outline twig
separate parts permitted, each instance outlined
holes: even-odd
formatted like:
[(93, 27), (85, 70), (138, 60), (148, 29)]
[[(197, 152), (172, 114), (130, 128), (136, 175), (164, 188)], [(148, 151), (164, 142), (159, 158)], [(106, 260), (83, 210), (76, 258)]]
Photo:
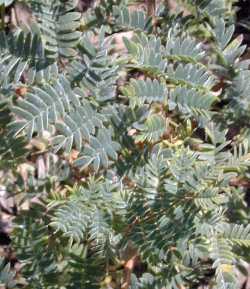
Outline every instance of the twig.
[(147, 15), (150, 17), (152, 17), (153, 27), (155, 31), (156, 25), (156, 19), (155, 15), (156, 11), (156, 0), (148, 0), (146, 1), (147, 9)]
[(131, 281), (131, 275), (135, 266), (135, 265), (138, 260), (138, 254), (134, 255), (125, 263), (124, 270), (124, 281), (121, 287), (121, 289), (128, 289), (130, 285)]

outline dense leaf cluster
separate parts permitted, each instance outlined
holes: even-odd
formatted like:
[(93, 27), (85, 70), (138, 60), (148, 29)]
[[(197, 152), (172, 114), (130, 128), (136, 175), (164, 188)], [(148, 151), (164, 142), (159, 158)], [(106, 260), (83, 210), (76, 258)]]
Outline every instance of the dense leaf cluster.
[[(249, 213), (244, 198), (244, 189), (242, 185), (249, 176), (249, 139), (250, 80), (249, 61), (242, 58), (246, 48), (241, 36), (235, 35), (231, 2), (223, 0), (205, 1), (177, 1), (183, 12), (171, 10), (166, 0), (158, 3), (153, 15), (148, 6), (124, 0), (97, 1), (84, 12), (79, 11), (79, 1), (65, 0), (46, 1), (26, 0), (21, 6), (30, 16), (29, 21), (6, 28), (2, 18), (2, 29), (0, 33), (0, 113), (0, 168), (4, 171), (3, 184), (8, 192), (13, 194), (19, 210), (13, 224), (12, 245), (22, 266), (19, 279), (2, 260), (0, 280), (8, 288), (19, 286), (26, 288), (99, 288), (162, 289), (198, 288), (202, 283), (220, 289), (237, 288), (237, 275), (250, 243)], [(16, 7), (16, 1), (0, 1), (3, 14)]]

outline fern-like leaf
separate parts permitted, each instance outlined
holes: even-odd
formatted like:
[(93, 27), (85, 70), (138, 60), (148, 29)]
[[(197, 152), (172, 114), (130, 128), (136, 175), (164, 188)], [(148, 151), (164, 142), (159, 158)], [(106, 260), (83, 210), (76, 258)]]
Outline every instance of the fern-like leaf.
[(83, 152), (79, 157), (74, 163), (75, 166), (83, 169), (91, 164), (96, 172), (103, 166), (104, 168), (108, 168), (110, 163), (109, 158), (116, 161), (118, 157), (117, 152), (120, 148), (120, 145), (116, 142), (112, 141), (111, 134), (109, 130), (105, 129), (102, 129), (98, 131), (97, 137), (91, 137), (89, 144), (85, 146)]
[(162, 116), (153, 114), (147, 118), (144, 124), (140, 125), (134, 125), (135, 128), (140, 132), (136, 135), (135, 140), (137, 142), (143, 142), (147, 141), (152, 143), (160, 140), (160, 139), (166, 131), (166, 122)]
[(114, 6), (113, 9), (113, 14), (116, 19), (115, 20), (116, 24), (119, 26), (124, 27), (128, 29), (133, 29), (146, 30), (146, 31), (151, 29), (152, 28), (151, 19), (147, 17), (145, 12), (143, 11), (131, 11), (126, 7)]
[(16, 273), (10, 269), (10, 263), (5, 264), (5, 262), (4, 258), (1, 257), (0, 260), (0, 285), (10, 289), (15, 288), (16, 288), (16, 284), (15, 277)]
[(132, 79), (129, 85), (128, 86), (123, 88), (123, 92), (129, 99), (131, 107), (133, 108), (136, 106), (140, 106), (146, 103), (150, 104), (154, 102), (166, 103), (167, 93), (167, 89), (166, 85), (163, 84), (165, 83), (161, 83), (156, 79), (152, 80), (148, 78), (145, 80), (138, 80)]

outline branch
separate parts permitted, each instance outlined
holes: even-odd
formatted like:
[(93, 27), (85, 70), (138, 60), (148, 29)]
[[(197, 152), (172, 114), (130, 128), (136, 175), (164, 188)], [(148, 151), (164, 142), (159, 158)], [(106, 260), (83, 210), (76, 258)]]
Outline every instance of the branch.
[(125, 263), (124, 270), (124, 281), (121, 287), (121, 289), (128, 289), (130, 285), (131, 281), (131, 275), (135, 266), (138, 261), (138, 256), (139, 255), (135, 254)]
[(146, 0), (147, 11), (147, 15), (150, 17), (152, 17), (152, 21), (154, 29), (155, 29), (156, 23), (156, 19), (155, 15), (156, 11), (156, 0)]

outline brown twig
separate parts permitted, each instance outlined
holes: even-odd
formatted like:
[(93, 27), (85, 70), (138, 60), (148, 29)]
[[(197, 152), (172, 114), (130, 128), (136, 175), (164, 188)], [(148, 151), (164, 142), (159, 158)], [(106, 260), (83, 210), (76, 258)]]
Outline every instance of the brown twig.
[(152, 16), (153, 18), (155, 15), (156, 5), (155, 0), (148, 0), (146, 1), (147, 7), (147, 12), (148, 16)]
[(154, 29), (155, 31), (156, 21), (156, 16), (155, 18), (156, 10), (156, 0), (146, 0), (147, 14), (150, 17), (152, 17), (152, 20)]
[(248, 179), (238, 178), (234, 177), (236, 178), (232, 178), (230, 181), (230, 186), (237, 187), (250, 188), (250, 181)]
[(121, 289), (128, 289), (130, 285), (131, 281), (131, 275), (135, 266), (138, 261), (138, 254), (134, 255), (125, 263), (124, 268), (124, 281), (121, 287)]

